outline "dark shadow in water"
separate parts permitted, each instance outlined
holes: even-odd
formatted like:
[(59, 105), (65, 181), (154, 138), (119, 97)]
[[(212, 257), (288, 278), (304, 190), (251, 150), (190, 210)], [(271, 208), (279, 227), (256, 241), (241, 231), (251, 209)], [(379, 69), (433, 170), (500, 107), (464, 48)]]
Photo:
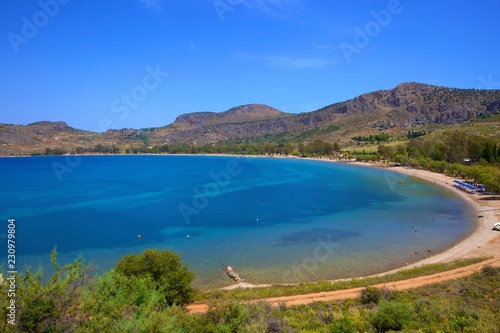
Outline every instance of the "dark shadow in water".
[(313, 228), (308, 230), (299, 232), (292, 232), (286, 235), (279, 238), (279, 245), (301, 244), (312, 243), (319, 242), (317, 241), (327, 237), (329, 241), (338, 241), (346, 239), (355, 237), (360, 234), (356, 232), (349, 231), (333, 228)]

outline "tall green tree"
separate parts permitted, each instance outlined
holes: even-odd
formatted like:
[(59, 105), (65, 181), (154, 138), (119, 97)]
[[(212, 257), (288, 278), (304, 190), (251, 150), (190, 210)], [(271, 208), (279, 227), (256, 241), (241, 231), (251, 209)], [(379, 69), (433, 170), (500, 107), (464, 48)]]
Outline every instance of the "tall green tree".
[(394, 148), (390, 146), (380, 145), (378, 148), (378, 153), (385, 159), (389, 159), (393, 157), (395, 153), (395, 152)]
[(91, 333), (110, 332), (184, 332), (178, 328), (178, 319), (182, 314), (182, 308), (166, 306), (164, 296), (157, 288), (155, 283), (150, 276), (126, 276), (117, 272), (116, 270), (112, 270), (94, 281), (83, 296), (81, 317), (79, 323), (79, 332)]
[(190, 285), (195, 278), (195, 274), (188, 270), (188, 266), (182, 263), (180, 257), (174, 253), (166, 250), (146, 249), (140, 254), (132, 254), (122, 257), (118, 262), (116, 266), (116, 271), (124, 276), (135, 277), (149, 277), (153, 282), (157, 290), (163, 294), (167, 305), (183, 305), (192, 302), (195, 294), (195, 289)]

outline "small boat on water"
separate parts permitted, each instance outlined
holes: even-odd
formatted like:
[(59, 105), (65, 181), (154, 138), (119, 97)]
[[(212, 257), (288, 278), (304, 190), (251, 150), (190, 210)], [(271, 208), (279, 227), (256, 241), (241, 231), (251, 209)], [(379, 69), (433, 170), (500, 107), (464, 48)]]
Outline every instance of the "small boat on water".
[(493, 229), (499, 231), (500, 231), (500, 223), (496, 223), (493, 225)]

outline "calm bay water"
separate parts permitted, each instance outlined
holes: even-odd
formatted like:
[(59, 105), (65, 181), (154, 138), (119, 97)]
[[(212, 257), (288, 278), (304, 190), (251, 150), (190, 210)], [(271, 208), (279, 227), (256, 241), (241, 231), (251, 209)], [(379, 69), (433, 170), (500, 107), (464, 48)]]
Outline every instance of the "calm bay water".
[[(8, 158), (0, 159), (0, 216), (4, 222), (4, 230), (0, 230), (0, 247), (6, 249), (7, 218), (16, 218), (16, 232), (18, 269), (25, 265), (50, 267), (49, 253), (56, 246), (61, 263), (69, 262), (81, 255), (97, 269), (106, 270), (112, 268), (121, 256), (148, 248), (168, 249), (181, 254), (183, 259), (197, 274), (196, 285), (206, 287), (216, 287), (232, 284), (221, 269), (226, 265), (235, 266), (242, 277), (251, 283), (292, 282), (340, 278), (376, 273), (428, 257), (427, 248), (439, 253), (467, 236), (474, 228), (475, 214), (472, 208), (450, 192), (424, 181), (382, 170), (325, 162), (287, 159), (184, 156), (149, 156), (101, 156)], [(0, 261), (6, 263), (7, 251)]]

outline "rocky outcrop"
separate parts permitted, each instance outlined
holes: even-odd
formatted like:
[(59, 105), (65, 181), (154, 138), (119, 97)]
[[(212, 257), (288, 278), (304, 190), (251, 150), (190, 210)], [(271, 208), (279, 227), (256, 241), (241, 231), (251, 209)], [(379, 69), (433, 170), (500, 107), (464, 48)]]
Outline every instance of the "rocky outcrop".
[(239, 122), (249, 122), (261, 120), (274, 119), (288, 116), (289, 114), (280, 111), (266, 105), (258, 104), (250, 104), (232, 108), (224, 112), (219, 113), (211, 112), (201, 112), (185, 114), (177, 117), (173, 124), (178, 125), (185, 124), (194, 127), (200, 127)]
[(87, 141), (98, 133), (79, 130), (73, 128), (69, 126), (64, 122), (58, 122), (42, 121), (26, 125), (0, 124), (0, 156), (24, 154), (42, 150), (46, 148), (66, 148), (82, 141)]
[[(256, 117), (251, 120), (245, 117), (243, 112), (239, 113), (234, 110), (256, 107), (252, 106), (237, 107), (222, 113), (201, 113), (184, 115), (179, 117), (174, 124), (186, 123), (192, 127), (172, 131), (162, 136), (159, 141), (163, 143), (188, 142), (199, 144), (215, 143), (219, 141), (236, 140), (245, 140), (272, 135), (280, 135), (286, 133), (298, 134), (316, 129), (324, 129), (337, 124), (355, 122), (357, 126), (352, 126), (352, 130), (366, 128), (381, 130), (387, 130), (398, 128), (405, 130), (430, 124), (456, 124), (474, 120), (498, 112), (500, 108), (500, 90), (455, 89), (418, 83), (403, 83), (393, 89), (376, 91), (362, 95), (348, 101), (334, 104), (312, 112), (295, 115), (284, 114), (277, 111), (266, 114), (270, 119), (260, 119)], [(270, 108), (265, 106), (258, 106), (263, 109)]]
[(90, 146), (101, 143), (109, 145), (148, 146), (176, 143), (182, 143), (199, 145), (216, 143), (222, 141), (252, 141), (273, 140), (284, 137), (288, 140), (303, 140), (321, 138), (325, 135), (336, 135), (335, 140), (349, 140), (352, 136), (375, 131), (398, 131), (402, 132), (430, 124), (447, 125), (472, 121), (500, 113), (500, 90), (455, 89), (418, 83), (402, 83), (393, 89), (376, 91), (361, 95), (348, 101), (332, 104), (315, 111), (298, 114), (288, 114), (266, 105), (252, 104), (235, 107), (223, 112), (200, 112), (181, 115), (171, 124), (163, 127), (138, 130), (133, 129), (111, 130), (100, 134), (75, 129), (62, 122), (38, 122), (26, 126), (16, 125), (0, 125), (0, 142), (3, 152), (11, 152), (21, 147), (28, 151), (33, 151), (33, 147), (55, 147), (64, 148), (82, 145)]

